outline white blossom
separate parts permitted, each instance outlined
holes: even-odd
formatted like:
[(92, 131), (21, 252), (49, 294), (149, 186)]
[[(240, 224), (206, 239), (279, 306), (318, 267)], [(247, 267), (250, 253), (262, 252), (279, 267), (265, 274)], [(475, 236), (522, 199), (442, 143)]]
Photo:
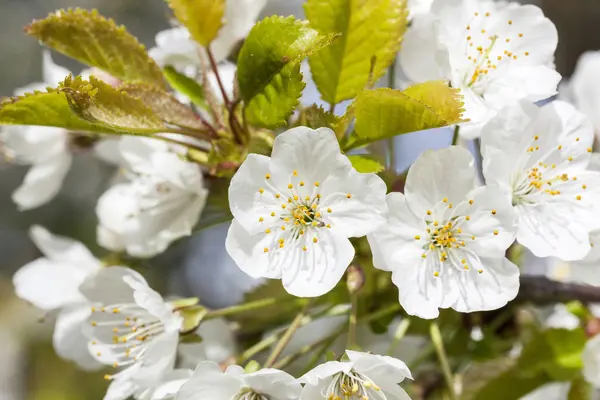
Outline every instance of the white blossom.
[(570, 105), (560, 101), (556, 101), (540, 108), (528, 103), (517, 104), (504, 110), (482, 129), (483, 170), (487, 183), (498, 185), (504, 193), (505, 197), (511, 200), (518, 217), (517, 240), (539, 257), (554, 256), (567, 261), (583, 259), (590, 250), (589, 233), (600, 226), (600, 173), (588, 169), (594, 136), (590, 121)]
[(199, 364), (190, 380), (184, 384), (176, 396), (176, 400), (223, 400), (227, 399), (236, 400), (297, 400), (300, 394), (301, 387), (291, 375), (277, 369), (265, 368), (253, 373), (245, 374), (242, 367), (235, 365), (229, 366), (224, 374), (216, 363), (207, 361)]
[(407, 4), (409, 12), (409, 19), (413, 19), (418, 16), (426, 14), (430, 12), (433, 0), (408, 0)]
[(33, 226), (30, 231), (30, 236), (44, 256), (25, 265), (16, 272), (13, 278), (13, 282), (17, 296), (33, 304), (40, 309), (46, 311), (58, 311), (53, 337), (53, 342), (55, 350), (59, 356), (76, 362), (82, 369), (94, 369), (100, 366), (89, 354), (87, 350), (87, 341), (81, 331), (81, 327), (89, 315), (89, 304), (79, 290), (79, 285), (87, 278), (93, 278), (102, 266), (100, 261), (96, 259), (84, 245), (71, 239), (54, 235), (41, 226)]
[(281, 134), (275, 140), (271, 158), (251, 153), (232, 179), (229, 190), (230, 208), (234, 217), (226, 241), (227, 251), (243, 271), (254, 278), (264, 277), (274, 279), (281, 279), (286, 290), (293, 295), (307, 297), (319, 296), (329, 291), (338, 283), (354, 256), (354, 249), (348, 238), (364, 236), (384, 223), (387, 210), (385, 203), (386, 185), (377, 175), (358, 173), (342, 153), (334, 133), (328, 129), (313, 130), (305, 127), (298, 127)]
[(203, 186), (202, 173), (198, 165), (185, 161), (165, 143), (152, 139), (125, 137), (120, 144), (120, 151), (127, 164), (126, 169), (129, 173), (130, 181), (115, 185), (100, 197), (96, 210), (99, 218), (98, 241), (103, 247), (116, 251), (124, 250), (136, 257), (151, 257), (164, 251), (174, 240), (191, 234), (192, 229), (198, 221), (206, 201), (207, 191)]
[(408, 395), (398, 384), (406, 378), (412, 379), (411, 373), (405, 363), (395, 358), (346, 350), (349, 361), (342, 362), (338, 361), (332, 361), (319, 365), (298, 379), (301, 383), (305, 383), (300, 400), (329, 399), (368, 400), (381, 400), (392, 399), (396, 400), (411, 399)]
[[(237, 43), (249, 33), (267, 0), (227, 0), (224, 17), (225, 24), (220, 30), (216, 39), (209, 45), (217, 63), (224, 61)], [(176, 27), (171, 29), (159, 32), (156, 37), (156, 47), (150, 49), (149, 54), (162, 66), (171, 65), (181, 71), (192, 75), (196, 73), (200, 66), (201, 47), (192, 38), (186, 27)]]
[(373, 253), (374, 267), (392, 272), (392, 280), (399, 289), (400, 302), (409, 314), (425, 318), (436, 318), (439, 313), (438, 308), (452, 308), (460, 312), (468, 312), (500, 308), (516, 296), (519, 286), (519, 269), (503, 256), (514, 239), (515, 215), (508, 200), (497, 187), (475, 187), (475, 173), (472, 156), (466, 149), (454, 147), (438, 151), (425, 151), (409, 169), (404, 193), (389, 193), (387, 199), (390, 215), (388, 223), (368, 236)]
[(520, 399), (521, 400), (563, 400), (568, 398), (571, 386), (571, 382), (553, 382), (541, 386), (535, 390)]
[(600, 336), (599, 334), (587, 341), (582, 354), (583, 366), (582, 372), (586, 381), (597, 388), (600, 388)]
[(109, 267), (101, 269), (93, 279), (86, 279), (79, 288), (91, 305), (91, 313), (84, 326), (84, 334), (89, 338), (88, 347), (91, 355), (101, 363), (123, 369), (113, 375), (107, 375), (105, 379), (112, 380), (106, 399), (124, 399), (153, 387), (173, 370), (179, 339), (179, 333), (183, 320), (173, 309), (172, 305), (164, 300), (159, 294), (150, 288), (142, 276), (129, 268), (117, 267)]
[[(0, 148), (7, 158), (15, 162), (31, 166), (21, 185), (13, 193), (12, 198), (21, 211), (35, 208), (47, 203), (55, 197), (61, 189), (63, 181), (70, 168), (72, 161), (67, 131), (60, 128), (37, 126), (5, 126), (0, 131)], [(67, 76), (70, 72), (64, 68), (55, 64), (52, 60), (50, 53), (46, 51), (43, 55), (43, 83), (35, 83), (16, 90), (15, 94), (19, 96), (36, 91), (45, 91), (48, 86), (55, 86)]]
[(537, 6), (484, 0), (434, 0), (430, 14), (417, 18), (405, 36), (400, 56), (400, 63), (408, 78), (416, 82), (421, 82), (434, 79), (448, 79), (452, 86), (461, 90), (466, 111), (462, 116), (471, 122), (462, 126), (461, 135), (466, 138), (478, 137), (481, 126), (505, 106), (522, 99), (533, 101), (543, 100), (554, 95), (561, 77), (552, 67), (553, 56), (558, 41), (556, 28)]

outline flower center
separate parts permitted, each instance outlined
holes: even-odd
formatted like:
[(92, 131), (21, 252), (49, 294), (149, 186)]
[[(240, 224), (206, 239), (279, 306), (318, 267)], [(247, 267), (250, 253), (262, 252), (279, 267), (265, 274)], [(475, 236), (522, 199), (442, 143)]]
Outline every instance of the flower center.
[[(92, 308), (93, 319), (91, 323), (94, 330), (94, 339), (90, 344), (110, 348), (110, 354), (106, 354), (107, 360), (109, 356), (114, 368), (133, 364), (144, 355), (150, 342), (157, 336), (164, 332), (164, 325), (160, 320), (141, 307), (134, 303), (125, 303)], [(100, 349), (95, 355), (99, 357), (104, 356)]]
[(322, 393), (323, 398), (329, 400), (387, 400), (386, 396), (376, 384), (367, 377), (352, 370), (349, 374), (343, 373), (339, 373), (335, 375), (330, 384), (326, 387)]

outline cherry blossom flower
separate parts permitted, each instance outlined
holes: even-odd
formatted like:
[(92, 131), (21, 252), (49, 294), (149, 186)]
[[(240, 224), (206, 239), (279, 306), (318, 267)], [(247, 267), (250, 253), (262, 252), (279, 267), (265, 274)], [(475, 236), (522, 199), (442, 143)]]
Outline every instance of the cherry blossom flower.
[(89, 304), (79, 290), (79, 285), (87, 278), (95, 276), (102, 266), (100, 261), (96, 259), (84, 245), (68, 238), (54, 235), (41, 226), (33, 226), (30, 231), (31, 237), (44, 256), (25, 265), (16, 272), (13, 278), (13, 282), (17, 296), (33, 304), (40, 309), (46, 311), (58, 311), (53, 337), (53, 342), (55, 350), (60, 357), (74, 361), (83, 369), (94, 369), (100, 366), (89, 354), (87, 350), (87, 341), (81, 330), (82, 325), (89, 315)]
[(367, 236), (372, 249), (374, 267), (392, 272), (392, 280), (399, 289), (400, 302), (408, 313), (423, 318), (436, 318), (439, 313), (438, 308), (452, 308), (460, 312), (498, 309), (516, 296), (519, 286), (519, 269), (504, 257), (506, 250), (514, 240), (515, 214), (508, 199), (497, 187), (475, 187), (475, 171), (471, 154), (465, 148), (452, 147), (439, 151), (425, 151), (409, 169), (404, 193), (389, 193), (387, 199), (390, 215), (388, 223)]
[(164, 251), (174, 240), (191, 234), (192, 229), (198, 221), (205, 204), (208, 192), (203, 186), (202, 173), (197, 165), (183, 160), (175, 151), (163, 142), (151, 139), (128, 137), (122, 139), (119, 147), (131, 179), (129, 182), (117, 184), (104, 193), (98, 201), (97, 212), (99, 220), (98, 233), (98, 241), (103, 247), (116, 251), (124, 250), (136, 257), (151, 257)]
[(230, 208), (234, 217), (226, 241), (226, 249), (239, 267), (253, 278), (281, 279), (286, 290), (295, 296), (312, 297), (326, 293), (338, 283), (354, 256), (354, 249), (348, 238), (364, 236), (384, 223), (387, 210), (385, 203), (386, 185), (376, 174), (360, 174), (352, 167), (347, 157), (341, 153), (335, 134), (329, 129), (314, 130), (300, 126), (281, 134), (275, 139), (272, 157), (250, 154), (232, 179), (229, 190)]
[[(60, 128), (37, 126), (5, 126), (0, 131), (0, 147), (5, 156), (15, 162), (31, 166), (22, 184), (11, 196), (21, 211), (36, 208), (47, 203), (55, 197), (61, 189), (63, 180), (70, 168), (72, 160), (67, 131)], [(71, 73), (66, 69), (54, 63), (49, 52), (45, 51), (43, 55), (43, 83), (35, 83), (16, 90), (15, 95), (19, 96), (36, 91), (46, 91), (47, 86), (55, 86)]]
[(406, 378), (412, 379), (411, 373), (405, 363), (395, 358), (346, 350), (349, 361), (344, 362), (336, 361), (327, 362), (316, 367), (300, 378), (300, 382), (305, 383), (300, 400), (311, 400), (323, 398), (328, 399), (360, 399), (379, 400), (392, 399), (396, 400), (411, 399), (408, 395), (398, 384)]
[(461, 127), (461, 134), (465, 139), (479, 136), (481, 126), (505, 106), (522, 99), (534, 102), (554, 96), (561, 77), (553, 68), (553, 55), (557, 45), (558, 38), (555, 26), (537, 6), (484, 0), (435, 0), (432, 5), (430, 14), (417, 18), (405, 36), (400, 56), (400, 63), (408, 78), (416, 82), (438, 79), (448, 79), (453, 87), (461, 89), (466, 111), (462, 116), (472, 122)]
[(243, 368), (236, 365), (229, 366), (224, 374), (215, 362), (204, 362), (199, 364), (190, 380), (182, 386), (176, 396), (176, 400), (222, 400), (226, 399), (245, 400), (297, 400), (300, 394), (301, 387), (292, 376), (280, 370), (268, 368), (252, 373), (245, 374)]
[(590, 251), (589, 233), (600, 226), (600, 173), (588, 169), (594, 136), (591, 122), (571, 105), (560, 101), (556, 101), (541, 108), (525, 103), (515, 105), (504, 110), (493, 120), (483, 128), (482, 144), (483, 170), (487, 183), (499, 186), (506, 197), (511, 200), (518, 217), (517, 240), (539, 257), (553, 256), (567, 261), (580, 260)]
[(600, 388), (600, 334), (587, 341), (582, 354), (583, 366), (582, 372), (586, 381), (597, 388)]
[(113, 399), (124, 399), (154, 386), (173, 370), (176, 356), (180, 330), (183, 320), (173, 309), (172, 305), (164, 300), (159, 294), (150, 288), (143, 277), (131, 269), (120, 267), (111, 267), (100, 270), (93, 279), (87, 279), (80, 285), (80, 290), (91, 304), (91, 313), (84, 327), (84, 333), (89, 339), (88, 345), (91, 355), (103, 364), (123, 369), (113, 375), (107, 375), (105, 379), (112, 380), (107, 397)]

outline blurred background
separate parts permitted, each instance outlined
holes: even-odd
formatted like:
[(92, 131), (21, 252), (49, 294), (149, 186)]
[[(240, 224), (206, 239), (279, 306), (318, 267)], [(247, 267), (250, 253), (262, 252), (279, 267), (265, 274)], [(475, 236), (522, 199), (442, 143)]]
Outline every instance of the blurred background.
[[(51, 203), (32, 211), (18, 212), (11, 199), (11, 194), (21, 182), (28, 168), (0, 162), (0, 366), (0, 400), (34, 399), (39, 400), (102, 399), (106, 384), (100, 375), (86, 374), (56, 357), (50, 342), (51, 316), (43, 316), (33, 308), (14, 298), (11, 278), (16, 269), (41, 255), (28, 238), (28, 229), (33, 224), (41, 224), (56, 233), (80, 239), (100, 258), (104, 253), (95, 243), (96, 219), (94, 209), (97, 198), (106, 188), (114, 174), (114, 169), (89, 153), (77, 155), (62, 191)], [(156, 32), (168, 28), (168, 12), (162, 0), (0, 0), (0, 96), (10, 96), (16, 88), (41, 80), (42, 52), (37, 42), (24, 34), (22, 28), (34, 18), (40, 18), (57, 9), (69, 7), (96, 8), (104, 15), (124, 25), (148, 47), (153, 47)], [(239, 272), (231, 263), (223, 248), (226, 225), (180, 242), (158, 259), (150, 262), (150, 275), (158, 282), (166, 282), (168, 289), (182, 295), (198, 295), (213, 307), (221, 307), (241, 300), (241, 291), (255, 284)], [(558, 28), (560, 40), (556, 58), (557, 69), (565, 78), (571, 75), (580, 54), (587, 50), (600, 49), (600, 2), (596, 0), (539, 0), (527, 2), (539, 5)], [(449, 137), (424, 132), (407, 136), (400, 149), (401, 165), (409, 165), (424, 148), (433, 147), (449, 144)], [(277, 14), (302, 16), (301, 0), (270, 0), (263, 15)], [(83, 67), (55, 53), (54, 61), (76, 73)], [(216, 271), (222, 279), (214, 280)]]

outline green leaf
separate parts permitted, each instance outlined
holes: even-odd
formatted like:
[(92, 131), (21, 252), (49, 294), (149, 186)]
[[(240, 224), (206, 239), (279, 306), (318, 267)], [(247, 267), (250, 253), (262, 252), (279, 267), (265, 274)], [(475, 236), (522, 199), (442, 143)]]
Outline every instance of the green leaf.
[(121, 26), (117, 26), (113, 20), (102, 17), (96, 10), (90, 11), (79, 9), (58, 11), (41, 20), (36, 20), (26, 27), (26, 32), (39, 40), (45, 45), (88, 65), (97, 67), (124, 81), (143, 82), (166, 88), (162, 72), (157, 64), (148, 55), (144, 47), (130, 34)]
[(411, 132), (447, 126), (462, 122), (461, 115), (464, 110), (458, 89), (451, 88), (441, 81), (433, 81), (411, 87), (404, 91), (395, 90), (386, 88), (364, 91), (359, 94), (355, 102), (356, 124), (355, 133), (345, 145), (345, 149), (356, 148), (383, 139)]
[(336, 126), (340, 123), (341, 118), (330, 112), (325, 110), (320, 106), (313, 104), (312, 106), (302, 110), (300, 114), (300, 117), (297, 123), (298, 126), (306, 126), (315, 129), (326, 127), (335, 130)]
[(225, 0), (167, 0), (167, 2), (173, 10), (176, 17), (189, 31), (192, 37), (205, 48), (214, 40), (223, 24), (223, 19), (225, 8)]
[[(304, 85), (301, 80), (301, 75), (297, 66), (303, 59), (331, 43), (336, 35), (321, 35), (316, 31), (308, 26), (308, 22), (297, 20), (293, 17), (282, 17), (274, 16), (265, 19), (254, 26), (240, 51), (238, 59), (238, 81), (241, 96), (249, 110), (249, 116), (256, 122), (263, 126), (271, 127), (283, 124), (289, 115), (294, 111)], [(258, 96), (255, 103), (250, 103)]]
[(184, 334), (188, 334), (194, 332), (198, 327), (208, 312), (204, 307), (200, 306), (195, 306), (193, 307), (184, 308), (178, 311), (179, 315), (183, 320), (182, 325), (180, 329), (180, 333)]
[(352, 165), (358, 172), (363, 173), (378, 173), (384, 170), (384, 166), (377, 161), (364, 155), (351, 155), (347, 157), (351, 160)]
[(175, 68), (168, 66), (163, 69), (163, 72), (168, 82), (173, 89), (189, 98), (192, 103), (201, 108), (207, 110), (208, 106), (204, 96), (204, 88), (195, 80), (186, 76), (186, 75), (179, 73)]
[(118, 88), (123, 92), (128, 94), (138, 99), (149, 108), (164, 121), (170, 124), (188, 128), (195, 130), (204, 130), (205, 128), (201, 121), (190, 107), (181, 103), (171, 94), (151, 85), (145, 84), (130, 84)]
[(80, 118), (74, 114), (70, 107), (65, 94), (49, 87), (48, 92), (40, 92), (28, 93), (23, 96), (11, 98), (6, 100), (0, 104), (0, 124), (9, 125), (33, 125), (57, 127), (73, 131), (96, 132), (106, 132), (110, 133), (110, 129), (92, 124)]
[(138, 99), (128, 94), (118, 90), (98, 79), (92, 76), (89, 82), (84, 80), (80, 77), (73, 78), (69, 76), (60, 85), (60, 91), (65, 93), (71, 109), (80, 117), (99, 126), (123, 132), (139, 134), (161, 133), (168, 129), (160, 117)]
[(255, 126), (274, 129), (278, 127), (287, 125), (287, 120), (299, 104), (299, 99), (305, 87), (300, 70), (300, 64), (288, 64), (280, 73), (275, 76), (263, 90), (248, 103), (245, 111), (249, 123)]
[(395, 58), (400, 48), (402, 38), (407, 25), (407, 8), (405, 0), (308, 0), (305, 5), (306, 14), (311, 26), (322, 34), (341, 33), (342, 38), (317, 54), (311, 56), (309, 60), (313, 77), (322, 95), (323, 99), (331, 104), (336, 104), (344, 100), (353, 98), (368, 85), (371, 68), (371, 60), (375, 58), (372, 79), (376, 80), (383, 76)]

